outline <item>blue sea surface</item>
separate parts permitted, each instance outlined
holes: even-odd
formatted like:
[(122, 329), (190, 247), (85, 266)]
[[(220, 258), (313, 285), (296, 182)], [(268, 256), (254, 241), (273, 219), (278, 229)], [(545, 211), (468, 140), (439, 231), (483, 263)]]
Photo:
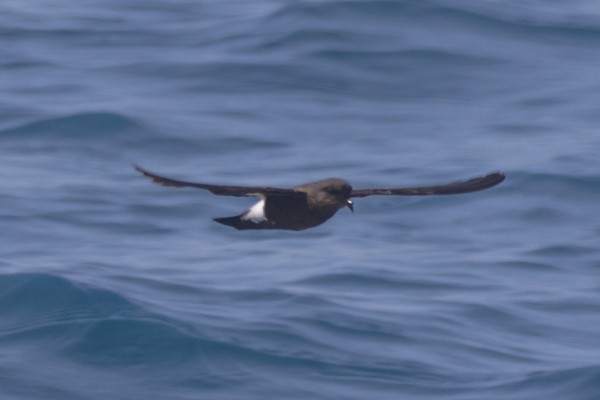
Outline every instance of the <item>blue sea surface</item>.
[[(600, 399), (600, 4), (595, 0), (389, 0), (204, 1), (172, 0), (5, 0), (0, 5), (0, 396), (2, 400), (186, 399), (595, 400)], [(355, 188), (425, 185), (450, 182), (501, 169), (508, 179), (493, 189), (465, 195), (412, 197), (381, 196), (356, 199), (354, 215), (345, 209), (325, 224), (305, 231), (238, 231), (213, 222), (212, 218), (240, 214), (256, 199), (214, 196), (206, 191), (158, 187), (132, 169), (133, 162), (165, 176), (199, 182), (287, 187), (330, 177), (347, 178)]]

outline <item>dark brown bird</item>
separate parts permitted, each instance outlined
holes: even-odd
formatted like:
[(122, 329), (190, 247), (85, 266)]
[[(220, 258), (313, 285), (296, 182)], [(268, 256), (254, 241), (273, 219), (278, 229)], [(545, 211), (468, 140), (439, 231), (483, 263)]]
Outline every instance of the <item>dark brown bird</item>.
[(346, 207), (353, 211), (352, 198), (374, 195), (442, 195), (468, 193), (490, 188), (502, 182), (506, 177), (501, 173), (497, 172), (463, 181), (427, 187), (366, 189), (354, 190), (347, 181), (337, 178), (332, 178), (287, 189), (264, 186), (228, 186), (180, 181), (164, 177), (149, 172), (135, 165), (136, 170), (160, 185), (170, 187), (190, 187), (208, 190), (214, 194), (228, 196), (257, 196), (261, 200), (244, 213), (237, 216), (214, 219), (215, 221), (241, 230), (248, 229), (274, 229), (301, 230), (317, 226), (328, 220), (340, 209)]

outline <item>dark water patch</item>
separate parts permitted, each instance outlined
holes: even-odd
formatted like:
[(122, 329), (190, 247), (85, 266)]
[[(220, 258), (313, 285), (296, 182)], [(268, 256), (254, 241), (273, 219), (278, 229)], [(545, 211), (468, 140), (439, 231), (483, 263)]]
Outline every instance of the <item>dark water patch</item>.
[(554, 224), (562, 222), (572, 221), (572, 217), (569, 213), (559, 209), (547, 207), (535, 207), (537, 208), (530, 209), (520, 214), (524, 220), (537, 223)]
[(520, 270), (535, 272), (561, 271), (562, 269), (558, 266), (548, 263), (537, 262), (531, 261), (520, 261), (517, 260), (513, 261), (508, 261), (499, 264), (503, 267), (512, 268)]
[(503, 123), (501, 124), (494, 124), (488, 128), (492, 130), (499, 133), (519, 136), (522, 135), (529, 135), (542, 134), (558, 130), (556, 128), (549, 125), (537, 124), (509, 124)]
[(339, 272), (337, 273), (322, 273), (317, 276), (307, 278), (294, 282), (294, 284), (313, 287), (326, 287), (330, 289), (342, 290), (379, 290), (400, 291), (404, 293), (416, 291), (431, 292), (460, 290), (468, 287), (470, 290), (488, 290), (490, 287), (486, 285), (461, 284), (458, 282), (451, 282), (434, 279), (435, 277), (419, 280), (412, 278), (407, 278), (401, 279), (395, 274), (392, 276), (376, 275), (368, 272), (362, 273)]
[(0, 30), (0, 37), (13, 40), (26, 39), (34, 39), (38, 38), (42, 35), (47, 38), (58, 39), (65, 39), (76, 38), (80, 34), (87, 34), (87, 32), (76, 29), (64, 29), (56, 28), (40, 29), (25, 27), (5, 27)]
[(210, 110), (210, 114), (218, 117), (233, 118), (241, 120), (264, 121), (263, 116), (254, 112), (241, 109), (224, 109), (221, 107), (215, 109), (211, 111)]
[(553, 245), (545, 246), (532, 250), (527, 253), (528, 254), (539, 256), (552, 257), (567, 258), (572, 257), (592, 255), (598, 253), (598, 249), (593, 247), (583, 246), (572, 244), (566, 245), (562, 245)]
[[(541, 95), (537, 94), (536, 96), (531, 96), (516, 102), (517, 106), (523, 106), (529, 108), (536, 108), (546, 110), (550, 107), (558, 107), (563, 106), (569, 103), (569, 99), (563, 96), (549, 95)], [(526, 126), (531, 126), (535, 128), (538, 126), (536, 125), (523, 125)], [(548, 129), (552, 129), (552, 126), (547, 126)]]
[(45, 60), (23, 60), (19, 61), (7, 61), (0, 63), (0, 68), (5, 71), (9, 72), (16, 71), (20, 71), (26, 69), (38, 69), (46, 72), (49, 70), (58, 68), (59, 66), (55, 64)]
[(489, 68), (502, 62), (492, 58), (447, 51), (440, 49), (417, 49), (393, 50), (374, 50), (370, 49), (350, 50), (324, 50), (312, 52), (311, 56), (318, 60), (338, 62), (343, 63), (350, 68), (361, 66), (368, 67), (371, 71), (375, 69), (392, 70), (396, 73), (412, 68), (448, 70), (453, 68), (472, 69), (483, 67)]
[(197, 145), (204, 151), (213, 153), (216, 152), (227, 152), (244, 150), (251, 151), (255, 151), (259, 149), (280, 149), (288, 146), (287, 143), (279, 141), (239, 136), (237, 137), (213, 138), (204, 140)]
[(86, 93), (90, 94), (93, 92), (87, 86), (69, 83), (57, 83), (55, 84), (49, 84), (42, 87), (33, 87), (24, 89), (20, 89), (18, 93), (24, 95), (42, 95), (46, 94), (52, 96), (54, 96), (58, 91), (64, 95), (70, 94), (77, 95), (82, 95)]
[(593, 296), (589, 296), (579, 295), (581, 296), (567, 298), (563, 297), (559, 298), (546, 299), (543, 301), (521, 301), (520, 304), (529, 308), (536, 310), (568, 315), (576, 315), (579, 317), (586, 315), (594, 319), (598, 319), (597, 309), (597, 305)]
[(70, 359), (89, 364), (119, 367), (125, 365), (141, 365), (172, 364), (177, 365), (196, 356), (201, 349), (202, 343), (196, 336), (166, 321), (156, 319), (139, 317), (130, 318), (114, 318), (97, 320), (87, 324), (63, 351), (64, 355)]
[(273, 34), (266, 36), (250, 49), (259, 52), (279, 50), (287, 51), (291, 48), (307, 49), (314, 48), (320, 49), (326, 47), (334, 48), (337, 45), (349, 44), (353, 42), (353, 39), (358, 40), (364, 38), (360, 35), (354, 34), (350, 32), (341, 32), (324, 27), (312, 26), (314, 27), (299, 27), (293, 30), (287, 30), (280, 32), (273, 32)]

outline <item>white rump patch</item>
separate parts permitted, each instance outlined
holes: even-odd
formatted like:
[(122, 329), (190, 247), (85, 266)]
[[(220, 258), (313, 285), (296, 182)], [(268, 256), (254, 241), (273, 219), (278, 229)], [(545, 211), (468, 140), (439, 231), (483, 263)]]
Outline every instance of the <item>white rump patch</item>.
[(261, 200), (249, 209), (241, 218), (241, 219), (245, 220), (249, 220), (255, 223), (259, 223), (259, 222), (267, 220), (264, 209), (265, 207), (265, 199), (261, 199)]

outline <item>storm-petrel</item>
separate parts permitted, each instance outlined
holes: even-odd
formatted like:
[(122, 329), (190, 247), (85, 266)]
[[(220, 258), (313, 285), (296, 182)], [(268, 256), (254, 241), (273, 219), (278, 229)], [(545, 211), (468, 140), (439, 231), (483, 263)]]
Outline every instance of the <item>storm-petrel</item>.
[(160, 185), (170, 187), (190, 187), (208, 190), (214, 194), (226, 196), (254, 196), (260, 198), (259, 202), (241, 215), (214, 219), (215, 221), (241, 230), (250, 229), (271, 229), (302, 230), (320, 225), (329, 219), (340, 209), (346, 207), (353, 211), (352, 198), (374, 195), (444, 195), (474, 192), (492, 187), (503, 181), (506, 177), (497, 171), (481, 177), (440, 185), (421, 187), (365, 189), (354, 190), (346, 180), (335, 178), (305, 184), (289, 189), (264, 186), (228, 186), (180, 181), (151, 173), (138, 166), (134, 166), (136, 170)]

